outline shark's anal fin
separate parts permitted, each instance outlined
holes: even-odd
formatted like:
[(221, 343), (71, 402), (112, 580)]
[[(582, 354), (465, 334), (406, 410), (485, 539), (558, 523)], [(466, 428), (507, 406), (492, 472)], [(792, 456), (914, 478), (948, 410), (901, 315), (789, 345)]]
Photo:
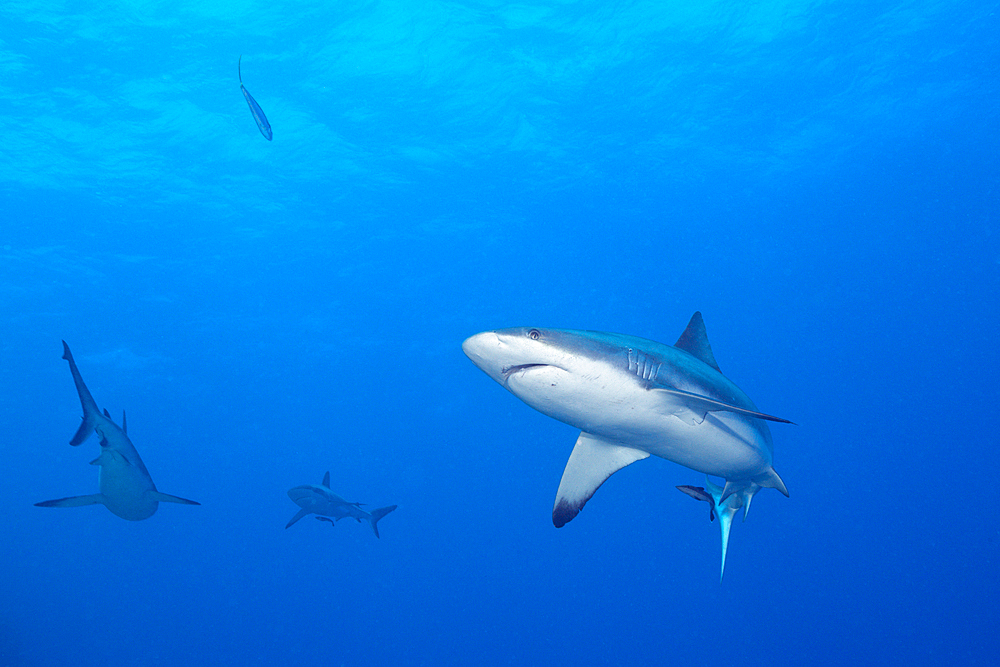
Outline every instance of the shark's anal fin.
[(649, 457), (649, 453), (605, 440), (582, 431), (565, 467), (557, 493), (552, 516), (553, 523), (557, 528), (563, 526), (575, 517), (606, 479), (619, 470), (634, 462)]
[(40, 502), (34, 505), (38, 507), (78, 507), (104, 503), (104, 498), (102, 494), (92, 494), (90, 495), (78, 496)]
[(166, 502), (190, 505), (200, 505), (200, 502), (193, 501), (157, 491), (148, 491), (147, 493), (151, 499), (157, 502)]

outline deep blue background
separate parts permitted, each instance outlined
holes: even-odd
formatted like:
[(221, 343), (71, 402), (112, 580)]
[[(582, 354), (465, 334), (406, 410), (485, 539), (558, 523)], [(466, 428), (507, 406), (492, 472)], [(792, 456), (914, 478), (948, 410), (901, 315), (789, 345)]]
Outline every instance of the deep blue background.
[[(0, 369), (5, 535), (0, 551), (0, 665), (996, 664), (999, 532), (996, 521), (1000, 208), (1000, 4), (989, 2), (464, 2), (157, 2), (80, 3), (57, 0), (0, 5)], [(577, 433), (519, 403), (466, 360), (460, 341), (483, 329), (528, 325), (617, 331), (673, 343), (694, 310), (702, 310), (720, 367), (765, 411), (798, 423), (773, 426), (776, 465), (792, 496), (760, 492), (747, 522), (734, 525), (724, 584), (718, 584), (719, 530), (675, 485), (702, 483), (699, 474), (656, 458), (615, 474), (571, 524), (557, 531), (549, 519), (555, 489)], [(46, 511), (33, 502), (97, 490), (96, 441), (69, 448), (81, 412), (59, 341), (69, 341), (97, 402), (117, 416), (128, 409), (130, 433), (161, 491), (200, 500), (202, 507), (163, 505), (149, 521), (127, 523), (99, 507)], [(319, 481), (328, 469), (337, 494), (375, 506), (398, 503), (376, 540), (367, 526), (304, 521), (285, 532), (291, 486)], [(262, 139), (238, 90), (236, 60), (243, 53), (243, 81), (270, 118), (275, 141)]]

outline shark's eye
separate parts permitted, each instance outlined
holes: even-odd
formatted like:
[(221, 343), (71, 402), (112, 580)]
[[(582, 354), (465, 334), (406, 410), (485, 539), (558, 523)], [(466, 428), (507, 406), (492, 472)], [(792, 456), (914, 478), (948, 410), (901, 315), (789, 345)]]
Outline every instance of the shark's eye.
[(528, 337), (532, 339), (533, 340), (538, 340), (541, 336), (540, 332), (536, 329), (532, 329), (528, 331)]

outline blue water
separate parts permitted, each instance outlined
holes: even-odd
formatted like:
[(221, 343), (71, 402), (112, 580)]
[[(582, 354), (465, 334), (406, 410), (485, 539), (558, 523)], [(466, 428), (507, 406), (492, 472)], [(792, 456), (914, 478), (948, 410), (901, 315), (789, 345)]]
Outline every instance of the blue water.
[[(996, 2), (597, 1), (137, 2), (24, 1), (0, 4), (0, 414), (3, 426), (0, 665), (697, 665), (997, 664), (1000, 542), (996, 513), (1000, 299), (1000, 5)], [(764, 410), (798, 424), (772, 424), (776, 466), (792, 496), (762, 490), (746, 522), (734, 524), (724, 582), (719, 584), (719, 527), (674, 485), (704, 483), (700, 474), (654, 457), (614, 474), (573, 522), (557, 531), (550, 521), (555, 489), (578, 432), (521, 404), (464, 358), (460, 342), (480, 330), (523, 325), (615, 331), (673, 343), (695, 310), (702, 311), (719, 366)], [(145, 522), (125, 522), (102, 507), (41, 509), (34, 502), (97, 491), (97, 438), (71, 449), (81, 410), (59, 340), (67, 340), (100, 407), (121, 414), (160, 491), (200, 501), (201, 507), (164, 504)], [(329, 469), (334, 492), (372, 507), (400, 505), (379, 524), (381, 540), (364, 524), (304, 520), (287, 530), (290, 487), (318, 483)], [(236, 61), (242, 53), (242, 80), (271, 121), (273, 142), (263, 139), (239, 90)]]

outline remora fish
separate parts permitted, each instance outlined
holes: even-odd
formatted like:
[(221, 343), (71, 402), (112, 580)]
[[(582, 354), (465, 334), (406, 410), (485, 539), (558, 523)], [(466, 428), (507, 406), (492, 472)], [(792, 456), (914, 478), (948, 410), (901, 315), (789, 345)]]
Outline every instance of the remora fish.
[(242, 83), (241, 72), (241, 55), (238, 62), (238, 72), (241, 91), (249, 107), (259, 129), (263, 136), (271, 142), (273, 134), (270, 126), (263, 111), (250, 94)]
[(310, 514), (317, 514), (320, 520), (328, 521), (335, 526), (335, 520), (347, 517), (355, 518), (359, 523), (363, 520), (368, 520), (376, 536), (380, 538), (377, 526), (378, 521), (386, 515), (396, 509), (396, 505), (375, 509), (370, 513), (361, 509), (361, 503), (350, 503), (330, 490), (330, 473), (326, 472), (321, 485), (305, 485), (294, 487), (288, 491), (289, 497), (302, 508), (292, 517), (286, 525), (286, 529), (304, 517)]
[(198, 506), (200, 503), (159, 492), (134, 446), (128, 437), (124, 412), (121, 428), (113, 422), (106, 410), (102, 414), (84, 382), (67, 344), (63, 341), (64, 353), (62, 358), (67, 360), (83, 407), (83, 422), (69, 444), (76, 446), (81, 445), (95, 430), (100, 437), (101, 454), (90, 464), (100, 466), (99, 483), (100, 493), (89, 495), (64, 498), (36, 503), (40, 507), (76, 507), (103, 503), (113, 514), (125, 519), (136, 521), (146, 519), (157, 511), (159, 502), (168, 502)]
[[(463, 341), (463, 351), (476, 365), (513, 394), (538, 411), (581, 430), (558, 487), (552, 518), (557, 528), (572, 520), (606, 479), (620, 469), (652, 454), (727, 481), (712, 504), (722, 520), (727, 514), (726, 502), (734, 509), (748, 504), (760, 487), (775, 488), (787, 496), (787, 488), (772, 467), (773, 444), (766, 421), (791, 422), (759, 412), (747, 395), (722, 374), (712, 352), (700, 312), (696, 312), (674, 346), (622, 334), (533, 328), (514, 328), (479, 333)], [(725, 555), (729, 523), (725, 519), (723, 559)]]

